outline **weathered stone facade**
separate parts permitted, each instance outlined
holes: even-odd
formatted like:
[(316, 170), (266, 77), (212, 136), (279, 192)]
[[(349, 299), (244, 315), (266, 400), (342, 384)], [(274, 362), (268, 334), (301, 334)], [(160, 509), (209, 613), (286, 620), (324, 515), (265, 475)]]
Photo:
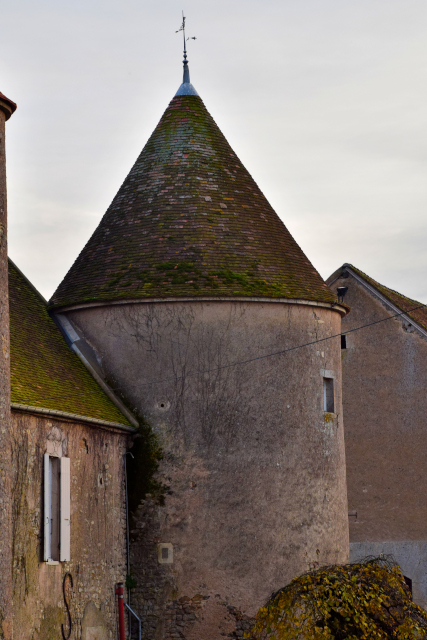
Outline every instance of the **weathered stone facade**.
[[(69, 319), (102, 360), (107, 378), (119, 388), (153, 428), (164, 452), (156, 478), (164, 486), (164, 498), (141, 496), (133, 506), (131, 533), (131, 570), (137, 582), (131, 601), (144, 622), (146, 638), (200, 637), (210, 640), (242, 630), (236, 615), (251, 617), (272, 592), (311, 567), (324, 563), (345, 562), (348, 557), (348, 540), (343, 427), (341, 404), (341, 353), (337, 339), (239, 365), (229, 365), (340, 333), (341, 315), (330, 306), (261, 301), (212, 301), (198, 302), (93, 306), (67, 312)], [(323, 411), (323, 377), (335, 379), (335, 412)], [(162, 545), (168, 547), (167, 558), (162, 558)]]
[(0, 597), (0, 638), (7, 640), (12, 637), (12, 612), (11, 608), (12, 582), (11, 548), (12, 544), (11, 517), (11, 493), (10, 478), (11, 474), (10, 457), (10, 348), (8, 291), (7, 213), (6, 164), (5, 124), (15, 110), (17, 106), (0, 92), (0, 532), (0, 574), (1, 578)]
[(129, 460), (129, 483), (132, 506), (131, 542), (132, 604), (143, 620), (145, 639), (218, 640), (222, 636), (241, 637), (256, 612), (272, 592), (312, 567), (325, 563), (345, 562), (348, 558), (348, 532), (341, 388), (340, 342), (333, 339), (295, 349), (341, 332), (341, 315), (346, 313), (268, 202), (215, 123), (189, 80), (188, 66), (185, 61), (184, 80), (95, 231), (49, 302), (52, 312), (69, 323), (79, 345), (94, 358), (107, 381), (149, 426), (161, 454), (151, 484), (141, 481), (141, 467), (154, 458), (135, 440), (134, 460)]
[[(404, 313), (422, 305), (381, 285), (350, 265), (345, 265), (330, 278), (332, 288), (349, 287), (344, 300), (351, 308), (351, 313), (343, 319), (342, 328), (346, 341), (342, 352), (343, 374), (343, 406), (346, 434), (346, 450), (351, 559), (356, 560), (368, 555), (393, 554), (403, 571), (412, 580), (414, 600), (427, 609), (427, 584), (425, 574), (427, 563), (427, 501), (424, 490), (426, 474), (425, 453), (427, 446), (427, 312), (424, 308), (408, 314)], [(375, 324), (357, 331), (351, 330), (371, 323)], [(401, 316), (387, 319), (401, 312)]]
[[(12, 411), (12, 448), (13, 600), (14, 638), (25, 640), (49, 640), (61, 637), (61, 624), (68, 635), (69, 626), (63, 594), (63, 581), (66, 574), (71, 573), (73, 584), (72, 590), (66, 587), (72, 626), (72, 638), (105, 640), (116, 637), (115, 583), (126, 578), (126, 530), (124, 480), (124, 456), (128, 443), (128, 434), (118, 429), (108, 429), (93, 425), (33, 415), (27, 412)], [(69, 562), (48, 563), (43, 561), (43, 457), (45, 453), (69, 457), (71, 464), (71, 558)]]
[[(12, 409), (8, 448), (5, 452), (9, 467), (9, 524), (11, 532), (2, 532), (10, 553), (12, 588), (7, 601), (11, 621), (13, 612), (13, 638), (25, 640), (50, 640), (61, 637), (61, 624), (64, 630), (64, 636), (81, 640), (106, 640), (116, 636), (115, 584), (126, 577), (125, 463), (125, 451), (135, 430), (122, 412), (121, 405), (103, 383), (99, 385), (76, 353), (69, 349), (59, 329), (48, 313), (44, 299), (16, 266), (9, 260), (10, 378), (10, 405)], [(1, 589), (4, 598), (8, 584), (2, 576)]]

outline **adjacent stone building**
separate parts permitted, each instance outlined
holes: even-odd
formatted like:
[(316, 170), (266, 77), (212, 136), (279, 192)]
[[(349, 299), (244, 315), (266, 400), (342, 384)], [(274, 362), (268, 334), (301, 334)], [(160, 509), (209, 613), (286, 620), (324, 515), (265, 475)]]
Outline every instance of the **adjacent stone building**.
[(6, 157), (5, 124), (16, 109), (16, 104), (0, 92), (0, 506), (0, 573), (1, 577), (0, 600), (0, 638), (8, 639), (12, 637), (12, 621), (10, 604), (12, 595), (11, 549), (12, 545), (11, 516), (11, 492), (10, 477), (11, 473), (10, 458), (10, 376), (8, 282), (7, 223)]
[(162, 455), (149, 494), (137, 479), (148, 453), (136, 442), (130, 489), (132, 503), (131, 570), (136, 583), (131, 600), (143, 621), (145, 638), (217, 639), (230, 634), (239, 635), (270, 593), (309, 568), (325, 563), (345, 562), (348, 557), (348, 532), (341, 385), (341, 351), (338, 339), (298, 349), (292, 348), (340, 333), (345, 310), (303, 253), (225, 139), (190, 82), (186, 61), (184, 65), (184, 80), (93, 235), (50, 301), (50, 309), (65, 331), (72, 332), (99, 366), (100, 375), (148, 422)]
[[(13, 263), (9, 262), (11, 397), (10, 459), (13, 591), (9, 604), (13, 617), (14, 638), (24, 640), (48, 640), (61, 637), (61, 624), (64, 629), (64, 637), (106, 640), (116, 635), (115, 583), (126, 578), (126, 530), (124, 480), (124, 455), (136, 430), (132, 425), (133, 420), (117, 399), (115, 404), (101, 388), (76, 354), (70, 350), (58, 328), (48, 314), (45, 301)], [(68, 636), (70, 629), (66, 607), (70, 612), (72, 636)], [(64, 602), (63, 585), (67, 596)]]
[(125, 455), (137, 433), (138, 422), (98, 374), (96, 362), (90, 362), (90, 352), (83, 353), (80, 344), (50, 318), (45, 300), (7, 256), (7, 223), (5, 123), (17, 106), (0, 92), (0, 483), (0, 639), (47, 640), (60, 637), (87, 640), (105, 640), (116, 636), (117, 623), (115, 589), (116, 582), (125, 581), (127, 570), (126, 533)]
[(427, 437), (427, 309), (419, 302), (410, 299), (380, 284), (352, 265), (344, 264), (327, 280), (334, 292), (340, 287), (346, 287), (345, 300), (351, 308), (351, 313), (343, 319), (342, 328), (343, 404), (346, 432), (346, 448), (351, 557), (355, 560), (368, 555), (392, 554), (412, 583), (414, 598), (423, 607), (427, 608), (427, 499), (425, 490)]

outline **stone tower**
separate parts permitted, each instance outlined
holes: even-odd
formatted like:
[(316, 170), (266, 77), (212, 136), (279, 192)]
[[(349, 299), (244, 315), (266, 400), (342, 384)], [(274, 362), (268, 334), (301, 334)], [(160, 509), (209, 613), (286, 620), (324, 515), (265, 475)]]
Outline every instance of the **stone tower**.
[[(318, 563), (345, 562), (349, 554), (341, 390), (340, 340), (336, 338), (286, 352), (286, 350), (340, 333), (341, 316), (346, 313), (303, 253), (225, 139), (190, 82), (188, 67), (184, 62), (184, 80), (93, 235), (50, 301), (56, 313), (64, 314), (97, 355), (106, 377), (148, 421), (163, 451), (156, 477), (158, 492), (138, 495), (138, 467), (132, 480), (131, 570), (138, 583), (132, 594), (132, 605), (143, 619), (145, 637), (215, 640), (243, 628), (272, 591)], [(141, 445), (135, 442), (135, 465), (148, 461), (147, 453), (137, 461)]]
[(12, 549), (11, 526), (12, 528), (10, 470), (10, 373), (9, 350), (9, 313), (8, 290), (7, 225), (6, 161), (5, 142), (5, 124), (16, 109), (16, 104), (0, 93), (0, 335), (1, 339), (0, 358), (0, 499), (1, 503), (0, 516), (0, 573), (1, 577), (0, 596), (0, 638), (12, 638), (12, 620), (11, 616), (12, 588), (12, 562), (11, 557)]

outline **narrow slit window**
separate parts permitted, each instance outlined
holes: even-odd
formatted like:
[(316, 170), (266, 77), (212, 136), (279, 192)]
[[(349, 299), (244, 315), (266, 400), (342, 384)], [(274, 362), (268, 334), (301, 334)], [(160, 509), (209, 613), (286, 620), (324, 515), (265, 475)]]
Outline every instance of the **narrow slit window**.
[(347, 348), (346, 339), (346, 335), (341, 335), (341, 349), (345, 349)]
[(334, 382), (333, 378), (329, 378), (323, 377), (323, 392), (324, 408), (324, 412), (334, 413)]

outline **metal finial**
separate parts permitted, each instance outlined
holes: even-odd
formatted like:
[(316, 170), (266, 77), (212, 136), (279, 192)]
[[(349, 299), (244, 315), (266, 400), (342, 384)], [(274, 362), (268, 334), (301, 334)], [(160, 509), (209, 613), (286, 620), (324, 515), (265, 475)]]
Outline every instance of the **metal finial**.
[[(189, 82), (189, 74), (187, 56), (186, 44), (185, 29), (185, 24), (186, 16), (185, 18), (184, 13), (182, 10), (182, 23), (180, 29), (176, 31), (176, 33), (183, 32), (183, 36), (184, 52), (183, 50), (184, 58), (183, 62), (184, 66), (184, 78), (183, 82)], [(186, 79), (186, 70), (188, 75), (188, 79)]]
[(196, 37), (186, 38), (185, 33), (185, 24), (186, 18), (182, 10), (182, 23), (180, 28), (175, 33), (183, 32), (184, 53), (183, 66), (183, 82), (181, 86), (176, 95), (198, 95), (196, 91), (190, 82), (190, 76), (187, 57), (186, 41), (190, 39), (196, 40)]

